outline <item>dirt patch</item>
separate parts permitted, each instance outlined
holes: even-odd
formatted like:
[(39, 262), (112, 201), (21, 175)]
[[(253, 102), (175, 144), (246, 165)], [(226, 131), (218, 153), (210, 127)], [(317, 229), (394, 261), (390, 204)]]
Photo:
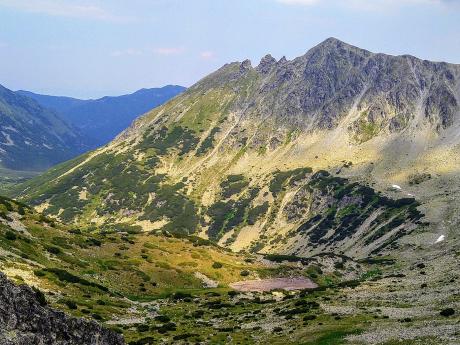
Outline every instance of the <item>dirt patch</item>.
[(252, 291), (255, 292), (262, 292), (274, 290), (279, 289), (290, 291), (291, 290), (297, 290), (313, 288), (318, 287), (314, 282), (307, 278), (301, 277), (296, 278), (276, 278), (256, 280), (250, 280), (237, 282), (230, 284), (230, 287), (236, 290), (246, 292)]

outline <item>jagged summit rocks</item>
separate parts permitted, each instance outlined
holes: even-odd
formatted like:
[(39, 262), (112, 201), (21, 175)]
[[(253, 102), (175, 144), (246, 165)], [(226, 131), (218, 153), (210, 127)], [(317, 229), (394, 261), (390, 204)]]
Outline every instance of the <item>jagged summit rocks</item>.
[(54, 310), (47, 306), (37, 297), (37, 293), (29, 287), (24, 285), (20, 286), (15, 285), (6, 278), (4, 274), (0, 272), (0, 345), (21, 345), (44, 344), (79, 345), (121, 345), (125, 344), (122, 336), (112, 331), (105, 329), (93, 321), (70, 317), (62, 312)]
[(276, 125), (313, 130), (333, 129), (340, 125), (345, 117), (354, 110), (357, 114), (348, 129), (359, 142), (366, 141), (379, 134), (391, 133), (403, 130), (416, 121), (419, 127), (428, 126), (437, 131), (452, 126), (458, 113), (460, 65), (422, 60), (409, 55), (395, 56), (371, 52), (351, 45), (334, 38), (330, 38), (310, 49), (306, 54), (289, 61), (284, 58), (277, 62), (271, 55), (265, 55), (257, 67), (253, 68), (248, 59), (239, 64), (239, 72), (236, 76), (232, 71), (234, 64), (228, 64), (196, 85), (207, 87), (212, 79), (212, 85), (227, 85), (231, 83), (241, 84), (251, 79), (251, 87), (231, 110), (250, 112), (255, 116), (272, 120)]
[(248, 71), (252, 69), (252, 65), (250, 60), (248, 59), (247, 59), (243, 61), (240, 66), (240, 72), (243, 74)]
[(264, 74), (270, 72), (271, 69), (275, 66), (277, 62), (275, 58), (274, 58), (269, 54), (268, 54), (262, 58), (258, 66), (257, 67), (257, 71)]

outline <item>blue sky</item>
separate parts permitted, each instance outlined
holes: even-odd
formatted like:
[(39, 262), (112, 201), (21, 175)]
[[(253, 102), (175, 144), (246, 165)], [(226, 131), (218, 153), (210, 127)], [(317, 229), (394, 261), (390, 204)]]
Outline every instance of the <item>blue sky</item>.
[(426, 59), (460, 63), (460, 0), (129, 0), (0, 0), (0, 83), (12, 89), (24, 89), (43, 93), (87, 98), (123, 94), (144, 87), (154, 87), (170, 84), (189, 86), (225, 63), (250, 58), (255, 66), (266, 52), (280, 59), (284, 54), (289, 59), (303, 54), (311, 47), (331, 36), (372, 51), (393, 54), (410, 54)]

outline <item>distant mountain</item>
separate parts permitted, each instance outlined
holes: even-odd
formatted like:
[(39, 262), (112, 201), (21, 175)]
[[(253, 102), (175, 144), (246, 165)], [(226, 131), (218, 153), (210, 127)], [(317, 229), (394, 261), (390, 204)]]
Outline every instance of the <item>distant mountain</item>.
[(113, 97), (107, 96), (99, 99), (91, 100), (84, 100), (67, 97), (53, 96), (37, 94), (28, 91), (18, 90), (17, 94), (28, 96), (34, 99), (43, 106), (57, 111), (62, 117), (82, 131), (86, 135), (94, 139), (95, 146), (100, 146), (105, 144), (111, 140), (131, 123), (135, 118), (160, 105), (184, 91), (185, 87), (173, 85), (169, 85), (161, 88), (143, 89), (137, 91), (131, 94)]
[(73, 157), (88, 150), (93, 144), (74, 127), (68, 124), (53, 111), (45, 108), (32, 99), (16, 93), (0, 85), (0, 168), (28, 171), (42, 171), (58, 163)]

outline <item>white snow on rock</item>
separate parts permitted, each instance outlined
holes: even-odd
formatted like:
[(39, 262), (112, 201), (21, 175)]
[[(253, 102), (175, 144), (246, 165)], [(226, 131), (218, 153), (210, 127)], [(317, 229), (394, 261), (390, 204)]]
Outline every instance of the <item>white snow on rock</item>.
[(18, 130), (15, 128), (9, 125), (7, 126), (2, 126), (3, 129), (12, 131), (18, 133)]
[(11, 138), (9, 134), (3, 131), (1, 131), (1, 132), (6, 140), (6, 142), (4, 142), (0, 143), (6, 146), (14, 146), (15, 144), (13, 140)]
[(435, 242), (435, 243), (439, 243), (443, 241), (444, 241), (445, 237), (445, 235), (440, 235)]
[(394, 184), (393, 183), (392, 188), (399, 190), (403, 189), (398, 185)]

